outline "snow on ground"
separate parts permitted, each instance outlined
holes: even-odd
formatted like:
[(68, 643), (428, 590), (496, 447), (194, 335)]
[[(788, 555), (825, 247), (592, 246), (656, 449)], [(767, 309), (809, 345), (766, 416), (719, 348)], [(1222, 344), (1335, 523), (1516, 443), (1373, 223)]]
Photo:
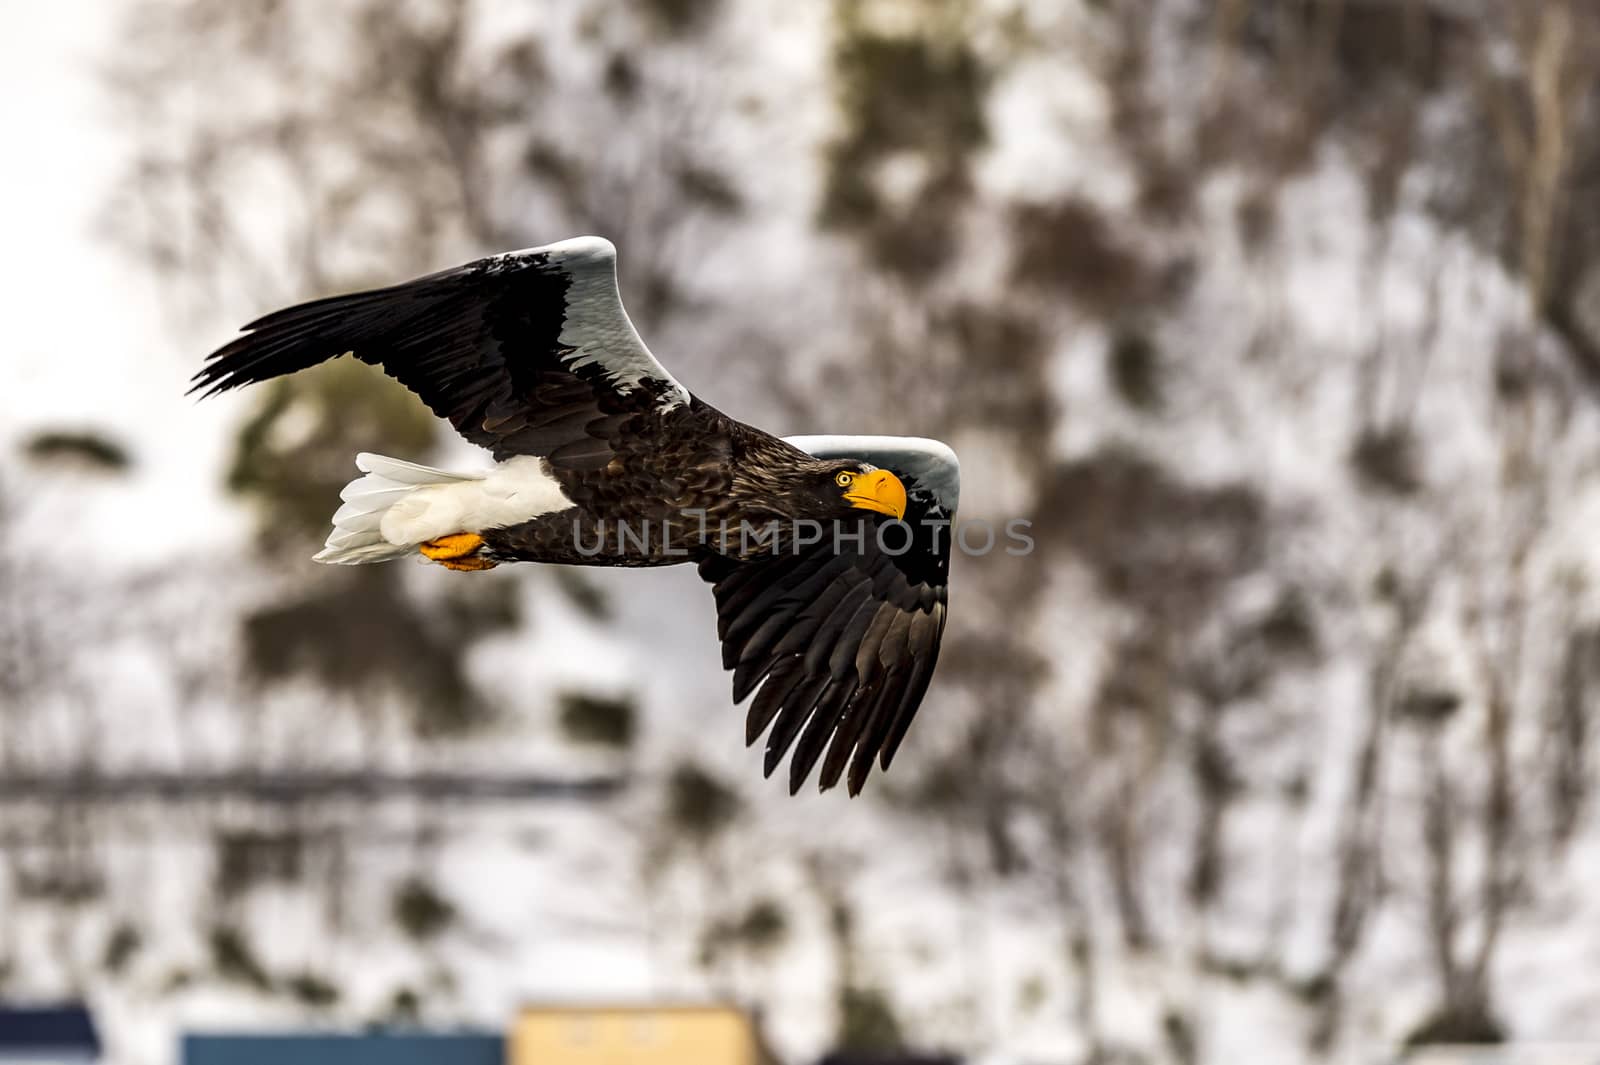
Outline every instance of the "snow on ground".
[[(32, 429), (84, 424), (109, 427), (137, 456), (130, 478), (88, 490), (56, 490), (33, 479), (54, 543), (107, 567), (137, 571), (199, 551), (216, 558), (242, 549), (249, 523), (217, 490), (228, 435), (247, 399), (196, 404), (181, 393), (204, 342), (176, 344), (152, 286), (97, 235), (104, 183), (119, 162), (88, 74), (117, 6), (104, 0), (89, 19), (83, 5), (36, 6), (0, 40), (0, 142), (13, 147), (0, 225), (6, 236), (7, 346), (0, 354), (0, 446), (10, 449)], [(1290, 188), (1281, 207), (1282, 272), (1255, 264), (1227, 238), (1240, 189), (1224, 175), (1206, 187), (1203, 224), (1218, 235), (1200, 266), (1190, 314), (1166, 339), (1206, 402), (1138, 430), (1145, 445), (1184, 456), (1200, 482), (1255, 477), (1276, 506), (1313, 508), (1334, 523), (1303, 549), (1327, 572), (1365, 573), (1372, 560), (1335, 517), (1362, 507), (1346, 465), (1350, 394), (1323, 386), (1309, 402), (1285, 403), (1296, 381), (1247, 371), (1253, 324), (1272, 308), (1283, 334), (1343, 367), (1364, 356), (1381, 324), (1391, 344), (1418, 343), (1418, 416), (1430, 439), (1430, 475), (1470, 487), (1491, 477), (1495, 455), (1481, 431), (1483, 352), (1519, 313), (1519, 292), (1477, 253), (1413, 217), (1400, 227), (1376, 280), (1356, 182), (1344, 160), (1328, 156)], [(615, 808), (463, 811), (426, 862), (475, 922), (443, 945), (420, 952), (385, 932), (383, 889), (417, 860), (403, 839), (408, 811), (383, 810), (350, 884), (345, 934), (327, 937), (324, 915), (304, 893), (262, 892), (236, 915), (262, 936), (271, 964), (315, 966), (338, 977), (346, 996), (326, 1022), (359, 1023), (399, 986), (429, 987), (446, 967), (460, 976), (424, 1014), (428, 1022), (498, 1024), (524, 1000), (712, 993), (683, 927), (705, 884), (642, 884), (632, 851), (645, 819), (625, 801)], [(937, 856), (898, 847), (892, 815), (836, 794), (787, 798), (778, 781), (746, 789), (762, 808), (763, 837), (743, 839), (732, 859), (750, 880), (800, 895), (797, 870), (763, 858), (820, 831), (863, 860), (858, 882), (869, 960), (917, 1016), (942, 1017), (949, 1039), (995, 1048), (1005, 1061), (1057, 1060), (1080, 1048), (1053, 978), (1058, 947), (1041, 932), (1035, 906), (1002, 891), (964, 899), (936, 878)], [(755, 776), (719, 667), (710, 597), (690, 570), (599, 575), (622, 612), (613, 627), (597, 627), (529, 576), (530, 634), (487, 640), (473, 665), (507, 694), (570, 683), (641, 695), (648, 729), (637, 774), (663, 772), (668, 753), (691, 749), (738, 780)], [(207, 985), (169, 994), (163, 983), (174, 969), (205, 964), (194, 911), (211, 864), (209, 845), (156, 827), (116, 849), (115, 879), (142, 885), (121, 904), (159, 922), (132, 979), (88, 978), (119, 1061), (167, 1062), (177, 1029), (296, 1024), (294, 1012), (254, 994)], [(1182, 965), (1122, 955), (1105, 934), (1101, 1024), (1123, 1044), (1160, 1046), (1161, 1002), (1171, 996), (1212, 1020), (1204, 1034), (1208, 1060), (1295, 1061), (1303, 1052), (1303, 1021), (1281, 993), (1220, 983)], [(1600, 864), (1599, 843), (1586, 838), (1562, 865), (1549, 908), (1519, 917), (1496, 971), (1504, 987), (1547, 986), (1504, 998), (1518, 1034), (1554, 1039), (1600, 1038), (1590, 1010), (1600, 959), (1600, 905), (1585, 887)], [(1018, 73), (993, 102), (998, 148), (983, 164), (986, 187), (1047, 195), (1065, 180), (1110, 206), (1127, 198), (1127, 177), (1093, 148), (1052, 158), (1053, 139), (1016, 132), (1064, 122), (1090, 147), (1108, 116), (1092, 81), (1063, 68)], [(1357, 728), (1362, 679), (1349, 658), (1335, 658), (1291, 704), (1321, 716), (1318, 751), (1271, 749), (1288, 772), (1309, 761), (1313, 807), (1287, 887), (1325, 891), (1327, 854)], [(762, 989), (779, 1045), (802, 1056), (822, 1048), (832, 1019), (823, 915), (801, 911), (792, 947), (767, 969), (742, 973), (742, 987)], [(1355, 979), (1393, 992), (1361, 1006), (1349, 1024), (1375, 1047), (1395, 1038), (1432, 1002), (1413, 912), (1390, 907)], [(1058, 449), (1073, 456), (1132, 431), (1126, 415), (1105, 403), (1094, 334), (1062, 336), (1055, 385), (1073, 418)], [(14, 942), (33, 966), (18, 986), (45, 995), (67, 987), (60, 936), (94, 941), (117, 915), (66, 919), (19, 908)], [(484, 764), (514, 745), (516, 765), (557, 756), (545, 705), (524, 705), (514, 722), (460, 752), (466, 764)], [(707, 283), (737, 287), (757, 245), (800, 248), (805, 214), (775, 212), (767, 232), (752, 226), (749, 247), (724, 249)], [(1281, 884), (1266, 867), (1249, 871), (1235, 925), (1215, 929), (1219, 941), (1248, 951)], [(1112, 616), (1073, 609), (1094, 594), (1080, 572), (1055, 575), (1062, 601), (1046, 617), (1095, 645)], [(1561, 502), (1562, 551), (1584, 553), (1599, 500), (1592, 494)], [(162, 682), (131, 661), (116, 668), (133, 702), (157, 706)], [(1438, 264), (1440, 333), (1421, 348), (1429, 295), (1410, 281)], [(1277, 830), (1275, 811), (1242, 810), (1231, 831), (1246, 841)], [(1289, 963), (1316, 964), (1318, 927), (1288, 928)], [(1092, 687), (1097, 663), (1089, 656), (1059, 680), (1063, 705)], [(1016, 978), (1038, 971), (1045, 983), (1043, 1005), (1020, 1002)], [(776, 289), (795, 266), (777, 259), (747, 280)], [(1063, 83), (1043, 111), (1031, 76)], [(798, 124), (797, 143), (813, 141), (824, 119), (811, 114)], [(802, 50), (789, 58), (795, 79), (813, 67)], [(773, 202), (808, 203), (808, 194), (775, 189)], [(688, 335), (664, 337), (659, 350), (693, 346)], [(810, 172), (795, 167), (782, 179), (803, 188)], [(1487, 506), (1464, 489), (1462, 507)]]

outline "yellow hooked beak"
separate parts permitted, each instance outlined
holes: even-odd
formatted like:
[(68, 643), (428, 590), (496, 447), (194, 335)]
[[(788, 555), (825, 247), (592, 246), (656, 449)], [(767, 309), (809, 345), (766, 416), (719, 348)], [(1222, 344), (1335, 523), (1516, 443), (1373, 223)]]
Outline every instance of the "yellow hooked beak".
[(881, 469), (859, 475), (854, 479), (844, 497), (852, 506), (889, 515), (897, 519), (903, 518), (907, 503), (906, 491), (901, 481), (891, 472)]

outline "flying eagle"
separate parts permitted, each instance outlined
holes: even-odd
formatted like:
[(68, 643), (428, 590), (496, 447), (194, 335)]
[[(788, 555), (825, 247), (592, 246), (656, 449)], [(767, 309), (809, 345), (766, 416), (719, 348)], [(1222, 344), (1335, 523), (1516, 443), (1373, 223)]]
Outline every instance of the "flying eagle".
[(346, 354), (384, 369), (496, 461), (486, 472), (452, 473), (370, 453), (356, 456), (361, 477), (347, 484), (320, 562), (356, 565), (418, 554), (454, 570), (481, 570), (512, 561), (647, 567), (693, 561), (714, 590), (724, 667), (732, 670), (735, 702), (757, 692), (747, 712), (747, 744), (766, 734), (764, 771), (769, 776), (790, 749), (790, 791), (795, 792), (818, 764), (824, 791), (846, 777), (850, 794), (859, 793), (875, 758), (887, 769), (927, 689), (936, 661), (946, 613), (949, 532), (958, 502), (959, 466), (950, 447), (929, 439), (871, 436), (776, 437), (729, 417), (688, 392), (646, 349), (621, 304), (611, 242), (584, 237), (487, 258), (391, 287), (316, 300), (266, 315), (210, 356), (192, 384), (206, 396), (285, 375)]

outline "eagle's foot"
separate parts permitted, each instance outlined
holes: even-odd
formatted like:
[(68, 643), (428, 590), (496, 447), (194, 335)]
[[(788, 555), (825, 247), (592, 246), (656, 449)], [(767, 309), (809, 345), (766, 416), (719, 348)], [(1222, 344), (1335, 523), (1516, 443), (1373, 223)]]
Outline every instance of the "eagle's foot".
[(424, 556), (450, 569), (460, 571), (479, 571), (495, 568), (496, 562), (476, 554), (486, 543), (480, 536), (472, 533), (460, 533), (445, 536), (420, 544), (419, 549)]
[(468, 557), (463, 559), (447, 560), (440, 560), (440, 564), (451, 570), (460, 571), (482, 571), (492, 569), (497, 565), (496, 561), (480, 557)]

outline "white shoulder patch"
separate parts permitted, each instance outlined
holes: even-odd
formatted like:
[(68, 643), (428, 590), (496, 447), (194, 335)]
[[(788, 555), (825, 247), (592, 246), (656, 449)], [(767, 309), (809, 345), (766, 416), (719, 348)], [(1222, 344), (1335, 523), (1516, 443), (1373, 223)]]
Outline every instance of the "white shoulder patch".
[(574, 367), (599, 365), (620, 392), (630, 392), (646, 379), (668, 385), (660, 403), (665, 410), (688, 403), (689, 392), (662, 366), (644, 344), (623, 307), (617, 283), (616, 248), (610, 241), (598, 236), (581, 236), (541, 247), (510, 253), (508, 257), (544, 256), (548, 268), (560, 271), (571, 280), (566, 296), (566, 315), (559, 341), (574, 351), (566, 360)]

